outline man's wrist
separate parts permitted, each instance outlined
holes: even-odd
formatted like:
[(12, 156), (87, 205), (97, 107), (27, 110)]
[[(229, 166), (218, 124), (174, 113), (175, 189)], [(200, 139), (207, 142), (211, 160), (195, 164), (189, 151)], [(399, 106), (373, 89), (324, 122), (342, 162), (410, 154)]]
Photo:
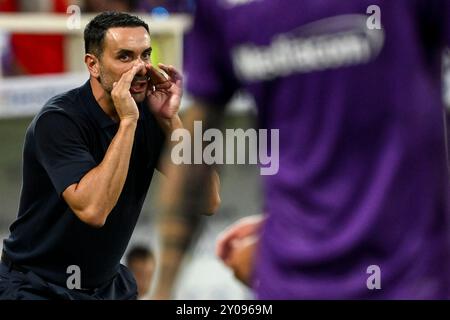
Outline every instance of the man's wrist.
[(120, 129), (123, 130), (129, 131), (130, 130), (135, 131), (137, 127), (137, 119), (131, 118), (125, 118), (120, 120), (119, 125)]
[(136, 126), (137, 124), (138, 119), (133, 118), (129, 117), (131, 118), (124, 118), (120, 119), (120, 126)]

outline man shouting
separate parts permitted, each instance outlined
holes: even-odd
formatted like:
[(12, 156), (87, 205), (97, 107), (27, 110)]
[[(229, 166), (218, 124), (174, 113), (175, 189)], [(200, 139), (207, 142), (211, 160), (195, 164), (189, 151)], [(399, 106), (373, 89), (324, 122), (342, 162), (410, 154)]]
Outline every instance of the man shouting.
[[(148, 25), (138, 18), (124, 13), (106, 12), (95, 17), (87, 26), (84, 33), (85, 47), (85, 62), (91, 78), (82, 86), (50, 99), (32, 121), (26, 133), (23, 157), (23, 183), (18, 216), (10, 229), (11, 233), (5, 241), (0, 270), (0, 299), (135, 299), (137, 294), (135, 282), (130, 272), (120, 262), (136, 224), (155, 169), (159, 168), (159, 157), (166, 138), (172, 131), (182, 126), (178, 113), (182, 92), (182, 77), (172, 66), (158, 65), (169, 77), (160, 74), (150, 63), (151, 47)], [(217, 181), (209, 185), (211, 196), (206, 213), (214, 211), (218, 204)], [(69, 278), (78, 273), (79, 280)]]

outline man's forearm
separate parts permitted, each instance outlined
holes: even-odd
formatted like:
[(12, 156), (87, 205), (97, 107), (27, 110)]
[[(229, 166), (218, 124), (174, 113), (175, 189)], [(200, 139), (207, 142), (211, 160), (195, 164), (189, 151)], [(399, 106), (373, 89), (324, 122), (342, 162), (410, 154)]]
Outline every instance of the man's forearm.
[(120, 121), (119, 128), (108, 149), (101, 163), (96, 167), (87, 173), (75, 187), (74, 191), (69, 195), (70, 199), (67, 199), (73, 210), (82, 221), (94, 226), (101, 227), (105, 222), (109, 214), (116, 204), (122, 191), (127, 176), (137, 122), (136, 120), (127, 120)]

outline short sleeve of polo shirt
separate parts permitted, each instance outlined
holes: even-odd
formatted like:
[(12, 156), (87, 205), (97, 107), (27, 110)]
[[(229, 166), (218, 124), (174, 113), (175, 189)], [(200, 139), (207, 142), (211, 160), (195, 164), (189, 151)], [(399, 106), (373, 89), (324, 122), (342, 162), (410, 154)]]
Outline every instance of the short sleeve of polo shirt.
[(34, 129), (34, 135), (37, 158), (47, 173), (55, 189), (60, 196), (67, 187), (80, 181), (84, 175), (97, 165), (84, 140), (81, 130), (74, 121), (68, 115), (63, 112), (46, 112), (37, 119)]
[(201, 100), (214, 105), (223, 105), (228, 101), (236, 90), (238, 86), (233, 70), (229, 50), (224, 41), (224, 31), (222, 26), (219, 22), (223, 20), (223, 15), (221, 9), (218, 5), (216, 0), (199, 0), (196, 4), (196, 10), (192, 29), (188, 33), (185, 38), (184, 61), (184, 71), (186, 75), (186, 86), (187, 92), (195, 98), (200, 98)]

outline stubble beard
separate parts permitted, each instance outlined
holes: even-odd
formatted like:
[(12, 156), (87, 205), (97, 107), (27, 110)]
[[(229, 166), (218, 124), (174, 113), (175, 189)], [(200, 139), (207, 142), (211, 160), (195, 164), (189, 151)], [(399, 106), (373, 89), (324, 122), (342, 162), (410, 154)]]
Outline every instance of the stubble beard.
[[(104, 72), (104, 68), (100, 67), (100, 72), (98, 80), (100, 84), (110, 99), (111, 97), (111, 93), (113, 89), (113, 83), (115, 82), (108, 74)], [(136, 103), (140, 103), (144, 101), (146, 96), (146, 94), (134, 94), (130, 93), (132, 97), (135, 101)]]

